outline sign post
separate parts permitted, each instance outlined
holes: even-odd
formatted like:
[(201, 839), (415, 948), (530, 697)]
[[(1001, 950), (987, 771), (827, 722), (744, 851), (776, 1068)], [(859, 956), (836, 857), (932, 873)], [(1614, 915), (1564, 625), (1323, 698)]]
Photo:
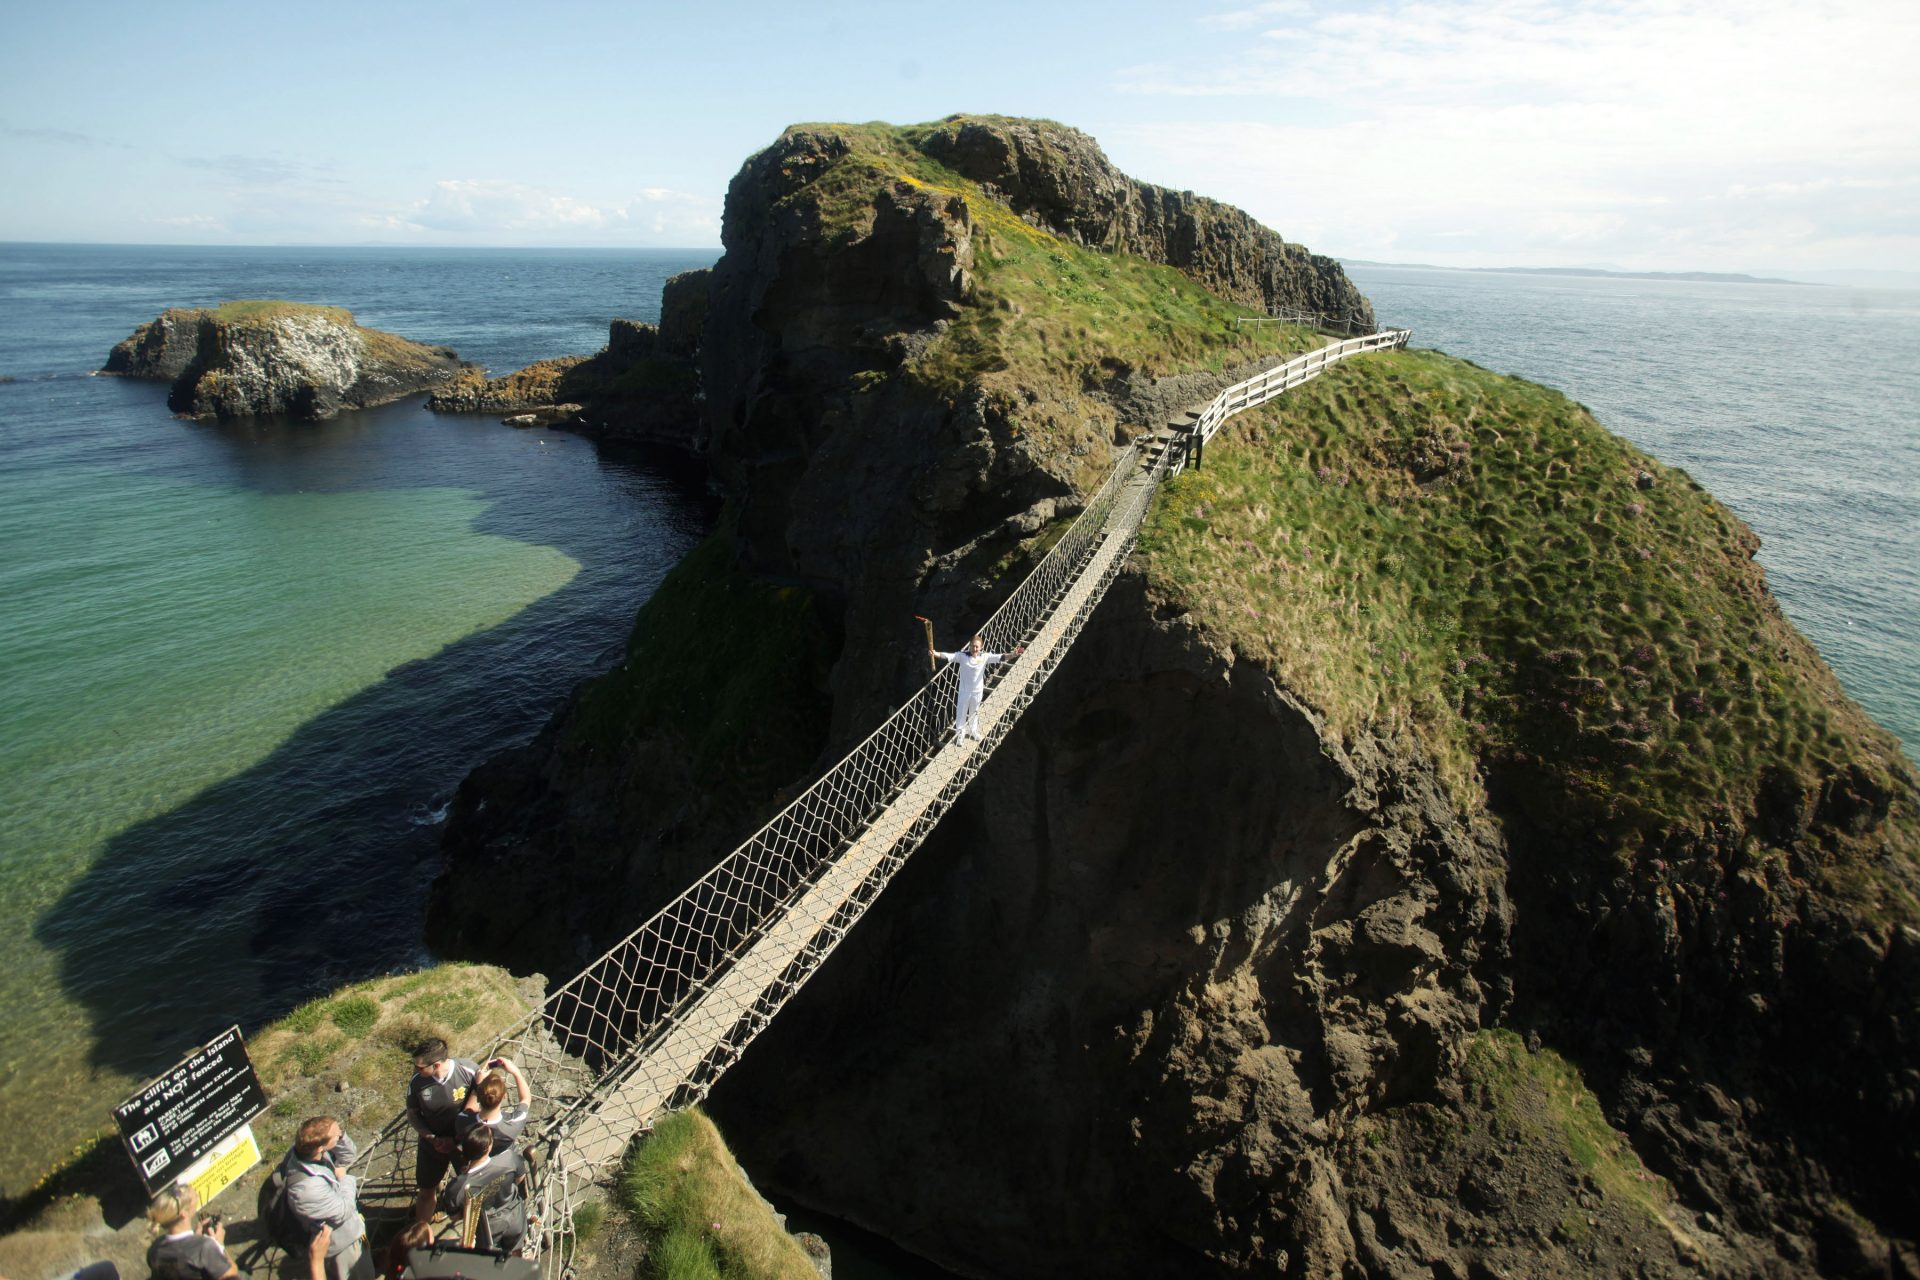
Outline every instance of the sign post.
[(113, 1109), (113, 1115), (127, 1151), (149, 1194), (181, 1180), (194, 1184), (203, 1204), (259, 1160), (259, 1151), (248, 1122), (268, 1105), (237, 1025), (194, 1052)]

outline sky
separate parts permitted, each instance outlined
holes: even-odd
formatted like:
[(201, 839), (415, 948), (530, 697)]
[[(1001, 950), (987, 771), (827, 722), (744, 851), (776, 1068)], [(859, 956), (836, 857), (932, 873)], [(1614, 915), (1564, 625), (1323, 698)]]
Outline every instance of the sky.
[(1920, 4), (1879, 0), (1592, 0), (1321, 0), (972, 4), (523, 3), (278, 5), (191, 0), (58, 6), (6, 0), (0, 61), (0, 240), (166, 243), (717, 247), (725, 185), (748, 156), (800, 121), (924, 121), (961, 111), (1047, 117), (1087, 131), (1129, 175), (1238, 204), (1289, 239), (1338, 257), (1457, 266), (1585, 266), (1797, 275), (1844, 270), (1920, 272)]

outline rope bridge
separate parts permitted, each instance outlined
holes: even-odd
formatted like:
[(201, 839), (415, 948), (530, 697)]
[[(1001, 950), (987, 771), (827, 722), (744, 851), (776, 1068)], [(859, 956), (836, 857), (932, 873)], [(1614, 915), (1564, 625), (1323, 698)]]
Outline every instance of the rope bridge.
[[(644, 924), (547, 997), (542, 1007), (502, 1036), (487, 1055), (512, 1057), (530, 1077), (540, 1114), (518, 1145), (534, 1158), (533, 1212), (539, 1223), (525, 1245), (551, 1280), (568, 1272), (574, 1212), (591, 1186), (614, 1173), (630, 1140), (661, 1114), (696, 1103), (834, 949), (972, 780), (1062, 660), (1130, 553), (1158, 483), (1193, 461), (1226, 416), (1266, 401), (1351, 354), (1405, 345), (1409, 331), (1396, 330), (1328, 345), (1235, 385), (1173, 429), (1122, 452), (1113, 472), (1052, 549), (981, 629), (988, 650), (1027, 649), (1021, 659), (989, 669), (990, 683), (980, 711), (982, 742), (955, 741), (952, 728), (958, 668), (949, 664), (780, 813)], [(412, 1131), (403, 1116), (384, 1129), (361, 1197), (371, 1213), (397, 1217), (411, 1199)]]

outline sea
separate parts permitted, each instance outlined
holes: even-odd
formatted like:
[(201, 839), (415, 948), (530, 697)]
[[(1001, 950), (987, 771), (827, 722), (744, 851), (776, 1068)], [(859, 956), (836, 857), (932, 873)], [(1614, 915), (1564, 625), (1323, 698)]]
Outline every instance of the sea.
[(655, 319), (665, 278), (713, 262), (716, 252), (115, 247), (0, 244), (0, 505), (0, 1153), (0, 1195), (17, 1195), (51, 1161), (109, 1121), (109, 1108), (149, 1076), (234, 1023), (249, 1031), (313, 995), (356, 979), (427, 963), (419, 922), (448, 800), (462, 777), (491, 753), (530, 738), (576, 683), (615, 661), (637, 608), (715, 516), (701, 481), (673, 458), (479, 417), (430, 414), (421, 397), (319, 423), (196, 424), (170, 417), (162, 383), (92, 376), (114, 343), (165, 308), (271, 296), (345, 306), (364, 324), (453, 348), (496, 372), (605, 345), (610, 318)]
[[(615, 660), (636, 609), (715, 517), (711, 496), (672, 457), (424, 410), (419, 398), (317, 424), (205, 425), (171, 418), (162, 384), (92, 376), (114, 343), (165, 308), (273, 296), (348, 307), (365, 324), (452, 347), (496, 372), (603, 345), (610, 318), (654, 319), (664, 278), (712, 262), (715, 252), (125, 247), (0, 244), (0, 516), (0, 1027), (0, 1195), (19, 1194), (46, 1165), (105, 1124), (112, 1102), (230, 1024), (249, 1029), (338, 984), (427, 962), (418, 924), (449, 796), (465, 773), (497, 749), (528, 740), (575, 684)], [(1920, 448), (1920, 294), (1770, 285), (1728, 285), (1353, 268), (1384, 322), (1413, 327), (1416, 342), (1560, 388), (1643, 448), (1689, 471), (1757, 528), (1773, 588), (1858, 700), (1908, 744), (1920, 743)]]

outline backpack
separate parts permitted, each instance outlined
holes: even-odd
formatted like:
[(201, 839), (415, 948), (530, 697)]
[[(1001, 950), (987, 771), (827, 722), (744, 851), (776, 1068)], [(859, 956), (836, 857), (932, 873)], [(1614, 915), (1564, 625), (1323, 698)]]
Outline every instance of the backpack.
[(311, 1243), (311, 1235), (293, 1212), (287, 1194), (289, 1181), (286, 1166), (284, 1161), (273, 1168), (259, 1188), (256, 1206), (258, 1221), (266, 1238), (291, 1255), (305, 1257)]

